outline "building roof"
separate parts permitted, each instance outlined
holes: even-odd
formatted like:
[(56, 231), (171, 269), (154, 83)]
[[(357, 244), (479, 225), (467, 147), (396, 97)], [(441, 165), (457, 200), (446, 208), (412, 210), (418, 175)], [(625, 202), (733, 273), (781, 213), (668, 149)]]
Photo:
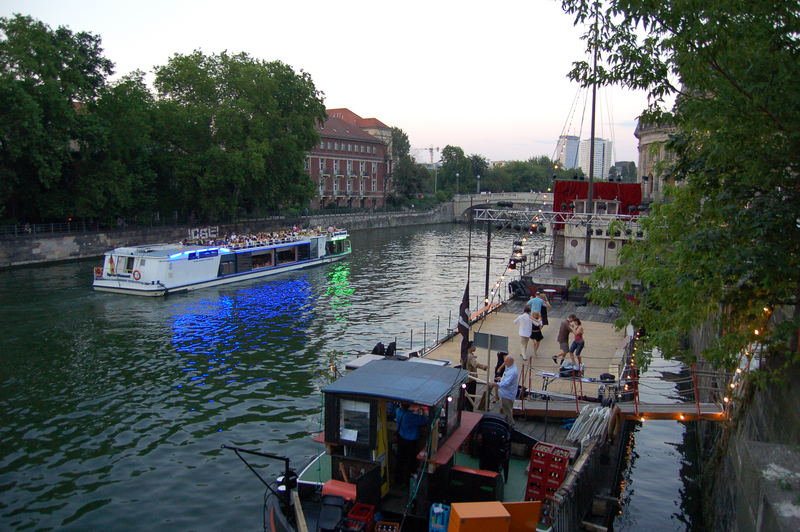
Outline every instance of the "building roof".
[(367, 133), (357, 126), (338, 118), (329, 117), (321, 126), (318, 126), (318, 130), (323, 137), (335, 138), (351, 140), (357, 140), (382, 144), (381, 140)]
[(429, 406), (433, 406), (440, 402), (454, 389), (467, 379), (468, 372), (456, 368), (425, 364), (416, 364), (405, 361), (387, 360), (375, 360), (351, 372), (323, 389), (323, 393), (328, 393), (374, 397)]
[(346, 108), (336, 108), (334, 109), (326, 109), (326, 113), (330, 116), (343, 119), (347, 122), (362, 128), (392, 129), (377, 118), (363, 118), (357, 114)]

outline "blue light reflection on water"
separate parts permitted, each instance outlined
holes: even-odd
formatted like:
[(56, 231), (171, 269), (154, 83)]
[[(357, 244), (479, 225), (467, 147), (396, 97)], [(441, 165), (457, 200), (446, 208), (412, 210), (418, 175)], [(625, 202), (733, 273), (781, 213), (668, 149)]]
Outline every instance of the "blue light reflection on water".
[(268, 363), (273, 355), (285, 356), (289, 346), (301, 346), (307, 339), (307, 330), (314, 317), (314, 297), (307, 275), (298, 278), (267, 282), (214, 298), (204, 299), (183, 307), (172, 319), (172, 343), (177, 354), (187, 366), (181, 368), (188, 380), (177, 385), (181, 389), (184, 385), (203, 386), (211, 379), (222, 379), (227, 385), (241, 380), (245, 383), (269, 381), (272, 377), (260, 376), (253, 363), (247, 368), (242, 368), (243, 360), (240, 354), (265, 354), (260, 363)]

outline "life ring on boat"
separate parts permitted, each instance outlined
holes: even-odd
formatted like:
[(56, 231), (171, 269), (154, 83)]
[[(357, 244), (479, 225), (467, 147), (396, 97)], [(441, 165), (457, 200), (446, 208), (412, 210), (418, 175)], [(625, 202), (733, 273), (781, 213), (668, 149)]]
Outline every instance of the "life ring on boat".
[(141, 279), (141, 274), (139, 270), (134, 270), (132, 275), (134, 280), (138, 281), (139, 280)]

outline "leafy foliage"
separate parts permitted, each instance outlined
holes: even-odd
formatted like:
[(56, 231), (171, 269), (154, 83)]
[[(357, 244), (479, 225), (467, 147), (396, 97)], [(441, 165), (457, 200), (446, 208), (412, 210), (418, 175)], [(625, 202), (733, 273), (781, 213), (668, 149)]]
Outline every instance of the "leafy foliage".
[(243, 211), (303, 205), (313, 194), (313, 186), (303, 166), (306, 151), (319, 140), (315, 125), (324, 118), (324, 104), (309, 75), (277, 61), (267, 62), (241, 54), (204, 55), (200, 52), (173, 56), (167, 64), (156, 68), (157, 98), (149, 91), (141, 72), (135, 72), (110, 85), (107, 81), (113, 64), (101, 55), (100, 38), (85, 32), (75, 33), (61, 26), (55, 30), (31, 18), (18, 15), (12, 18), (0, 18), (0, 216), (18, 220), (64, 220), (71, 217), (106, 220), (168, 212), (205, 218), (232, 217)]
[(410, 154), (410, 144), (408, 136), (402, 129), (396, 127), (392, 127), (391, 132), (391, 143), (392, 159), (398, 160)]
[[(797, 88), (800, 83), (800, 14), (795, 3), (772, 0), (748, 4), (731, 0), (709, 3), (620, 0), (598, 3), (587, 0), (564, 0), (561, 5), (580, 22), (593, 22), (585, 36), (588, 48), (597, 45), (601, 67), (593, 73), (587, 63), (577, 63), (570, 76), (584, 83), (615, 83), (647, 91), (651, 104), (641, 118), (649, 122), (670, 121), (681, 131), (667, 145), (677, 157), (670, 176), (681, 185), (667, 191), (669, 202), (655, 207), (646, 222), (646, 241), (628, 243), (621, 252), (625, 265), (598, 272), (593, 279), (593, 298), (606, 302), (617, 299), (624, 309), (623, 317), (645, 325), (650, 343), (661, 347), (668, 354), (688, 354), (684, 340), (699, 324), (710, 324), (718, 336), (701, 354), (719, 366), (730, 367), (737, 353), (758, 339), (766, 345), (773, 365), (797, 364), (798, 315), (796, 306), (800, 285), (800, 179), (800, 97)], [(637, 302), (625, 299), (611, 284), (640, 279), (646, 289)], [(664, 109), (664, 102), (677, 95), (674, 109)], [(784, 319), (774, 319), (788, 309)]]

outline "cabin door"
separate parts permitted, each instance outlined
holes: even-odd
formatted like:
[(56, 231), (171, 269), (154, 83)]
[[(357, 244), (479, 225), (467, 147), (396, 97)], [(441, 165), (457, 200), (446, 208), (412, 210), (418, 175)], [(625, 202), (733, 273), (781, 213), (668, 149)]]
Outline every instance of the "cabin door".
[(388, 454), (389, 456), (388, 429), (387, 410), (385, 401), (378, 401), (376, 447), (372, 459), (380, 464), (381, 474), (381, 497), (385, 496), (389, 491), (389, 483), (390, 475)]

